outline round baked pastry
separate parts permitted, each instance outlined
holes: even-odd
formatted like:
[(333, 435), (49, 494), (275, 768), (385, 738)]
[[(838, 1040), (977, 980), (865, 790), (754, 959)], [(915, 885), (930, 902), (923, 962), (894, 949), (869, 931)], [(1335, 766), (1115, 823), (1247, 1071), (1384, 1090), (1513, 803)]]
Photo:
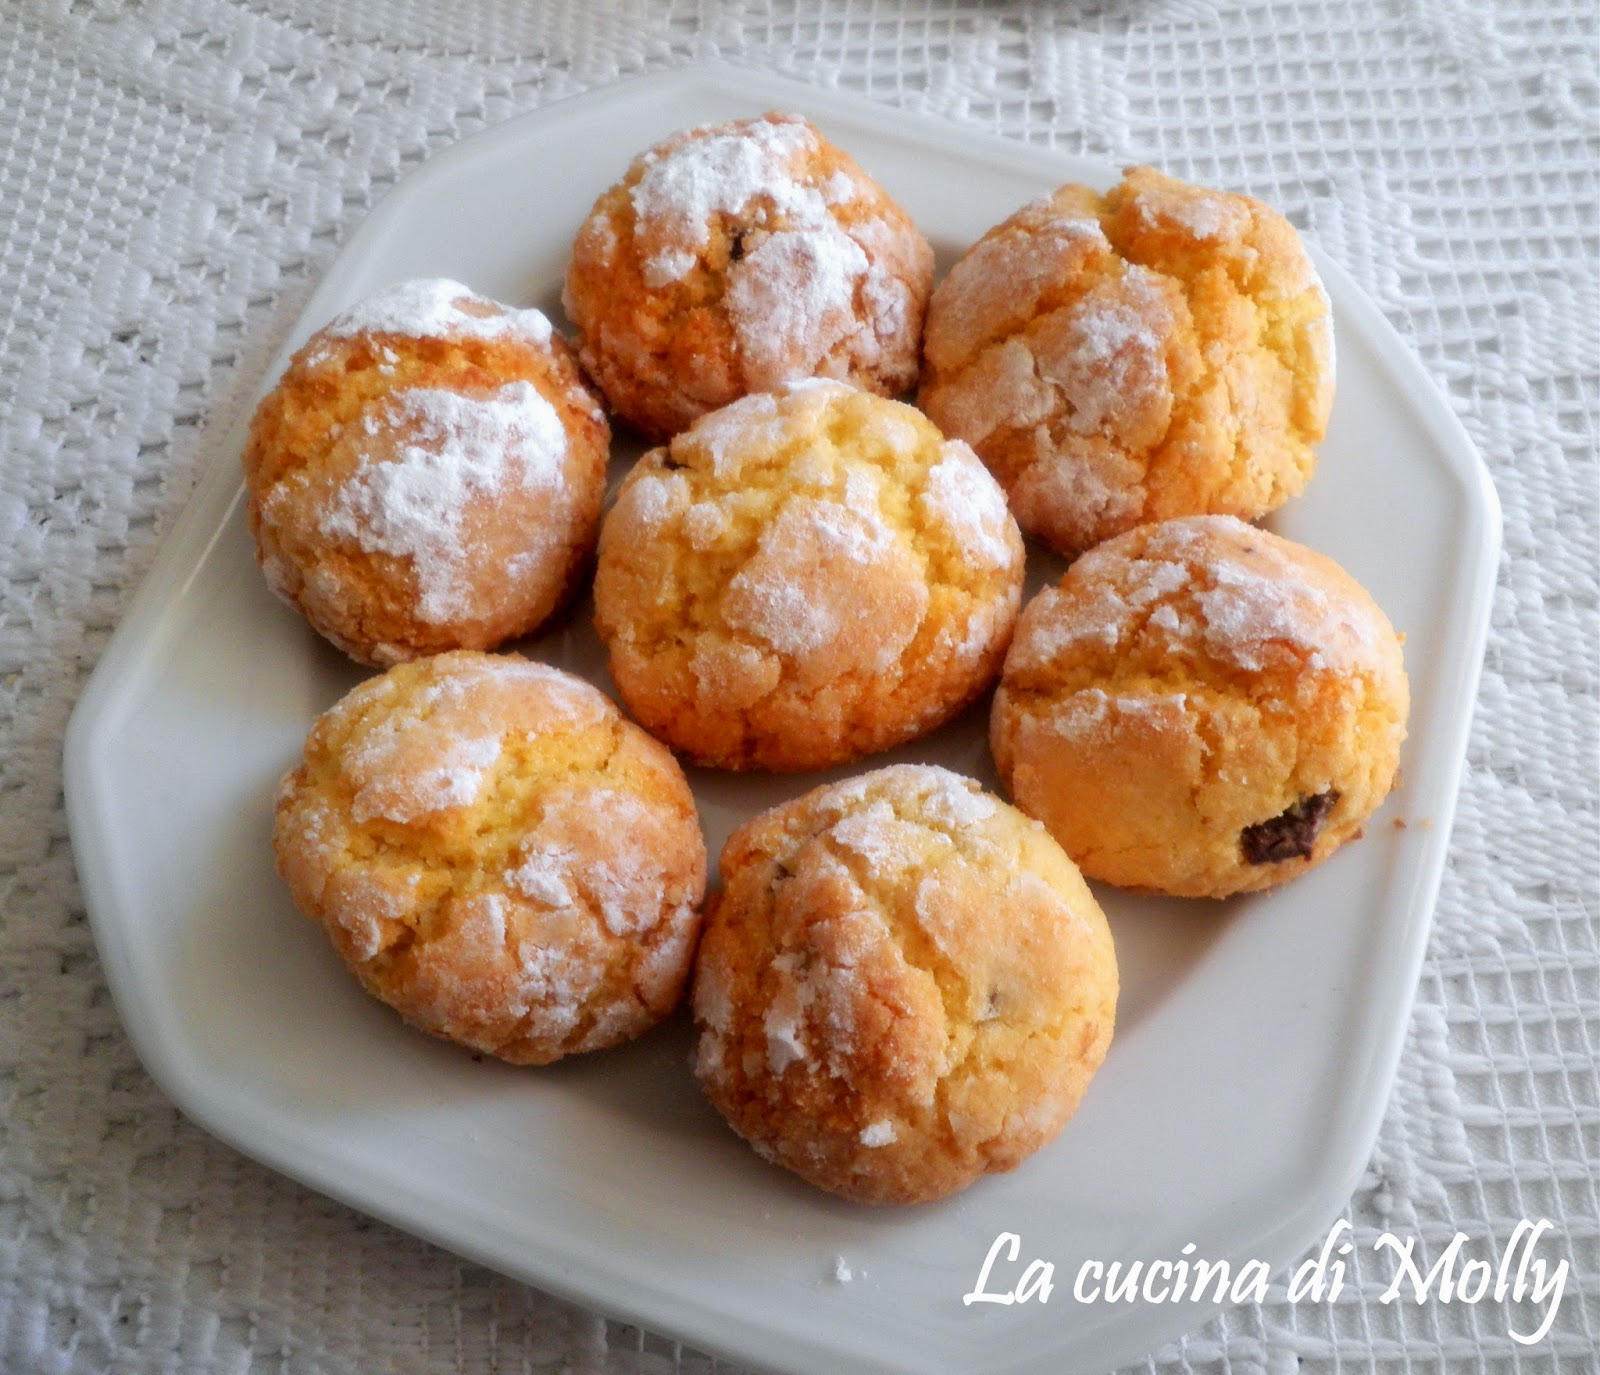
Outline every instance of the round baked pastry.
[(1299, 493), (1310, 478), (1333, 400), (1334, 353), (1330, 302), (1294, 228), (1279, 213), (1248, 197), (1188, 185), (1137, 166), (1105, 196), (1073, 184), (1031, 203), (985, 235), (950, 271), (929, 303), (920, 404), (947, 434), (966, 439), (1002, 481), (1020, 525), (1069, 557), (1143, 522), (1205, 512), (1258, 518)]
[(722, 891), (710, 907), (695, 973), (693, 1008), (700, 1033), (694, 1065), (712, 1103), (758, 1152), (822, 1188), (868, 1204), (928, 1201), (962, 1189), (985, 1173), (1009, 1170), (1058, 1135), (1105, 1056), (1113, 1030), (1119, 976), (1107, 922), (1076, 868), (1041, 826), (956, 774), (929, 766), (896, 766), (820, 788), (762, 814), (732, 834), (721, 856)]
[(706, 876), (705, 846), (687, 783), (670, 753), (632, 724), (598, 691), (572, 675), (516, 657), (457, 651), (401, 665), (358, 686), (313, 725), (302, 762), (279, 785), (274, 841), (279, 869), (300, 909), (323, 926), (339, 955), (365, 988), (423, 1031), (517, 1064), (539, 1064), (632, 1039), (662, 1019), (681, 999), (691, 964)]
[(901, 208), (849, 157), (798, 115), (770, 115), (677, 133), (636, 158), (621, 181), (602, 194), (577, 234), (563, 298), (584, 364), (615, 410), (652, 440), (665, 440), (707, 411), (788, 380), (818, 375), (846, 379), (881, 394), (896, 395), (915, 385), (920, 335), (932, 274), (932, 249)]
[(609, 429), (570, 352), (539, 311), (503, 307), (452, 281), (424, 278), (389, 287), (338, 317), (308, 341), (255, 413), (243, 459), (258, 557), (270, 585), (328, 639), (357, 660), (381, 666), (452, 648), (486, 649), (537, 629), (563, 602), (593, 550), (604, 495)]
[(1020, 601), (1024, 546), (997, 485), (964, 443), (947, 441), (912, 407), (836, 382), (813, 380), (748, 397), (706, 417), (640, 462), (624, 481), (602, 531), (595, 585), (596, 625), (609, 650), (612, 675), (629, 710), (651, 731), (698, 763), (732, 769), (813, 770), (883, 750), (932, 729), (971, 702), (997, 675)]
[(990, 741), (1002, 776), (1019, 808), (1040, 819), (1091, 879), (1182, 896), (1221, 896), (1270, 887), (1306, 872), (1356, 835), (1394, 782), (1410, 702), (1399, 639), (1369, 593), (1329, 558), (1229, 517), (1190, 517), (1137, 528), (1088, 552), (1024, 608), (993, 706)]

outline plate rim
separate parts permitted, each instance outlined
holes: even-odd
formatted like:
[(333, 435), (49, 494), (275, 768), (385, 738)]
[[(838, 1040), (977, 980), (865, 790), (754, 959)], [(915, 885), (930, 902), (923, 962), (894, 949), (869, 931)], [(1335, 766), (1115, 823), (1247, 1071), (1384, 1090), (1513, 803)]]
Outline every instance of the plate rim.
[[(690, 1310), (631, 1275), (623, 1283), (569, 1257), (531, 1254), (524, 1243), (514, 1261), (501, 1249), (463, 1237), (299, 1160), (285, 1138), (264, 1142), (254, 1120), (248, 1139), (208, 1082), (191, 1078), (177, 1048), (164, 1042), (146, 1012), (128, 966), (127, 924), (111, 920), (118, 898), (96, 761), (98, 743), (117, 720), (118, 692), (168, 602), (182, 595), (231, 521), (244, 492), (233, 454), (248, 424), (248, 410), (202, 440), (211, 455), (73, 707), (64, 738), (63, 779), (69, 834), (89, 921), (116, 1010), (143, 1066), (186, 1116), (233, 1148), (304, 1185), (450, 1251), (588, 1308), (728, 1355), (757, 1369), (772, 1369), (770, 1329), (743, 1319), (733, 1324), (704, 1306)], [(1321, 1234), (1346, 1205), (1372, 1152), (1398, 1071), (1448, 851), (1493, 605), (1501, 542), (1501, 509), (1488, 469), (1438, 386), (1381, 311), (1342, 267), (1313, 246), (1313, 256), (1339, 307), (1342, 331), (1352, 323), (1411, 401), (1408, 409), (1459, 490), (1467, 525), (1455, 544), (1457, 566), (1464, 576), (1449, 604), (1453, 629), (1445, 638), (1463, 662), (1450, 683), (1439, 762), (1439, 795), (1408, 909), (1421, 913), (1405, 928), (1400, 965), (1390, 979), (1411, 990), (1384, 1021), (1371, 1056), (1371, 1072), (1382, 1086), (1333, 1123), (1342, 1138), (1326, 1150), (1298, 1208), (1292, 1210), (1251, 1250), (1277, 1272)], [(1099, 165), (1114, 180), (1113, 165), (965, 126), (929, 113), (890, 106), (854, 93), (814, 87), (758, 69), (707, 62), (620, 80), (550, 102), (442, 148), (394, 184), (339, 249), (261, 376), (250, 408), (281, 371), (340, 262), (386, 235), (415, 196), (483, 148), (524, 140), (541, 126), (558, 124), (577, 108), (704, 90), (768, 108), (788, 102), (824, 123), (872, 123), (875, 132), (914, 147), (938, 146), (1045, 182), (1069, 161)], [(1060, 1345), (997, 1355), (993, 1375), (1030, 1368), (1035, 1358), (1104, 1364), (1131, 1359), (1205, 1323), (1227, 1304), (1147, 1308), (1138, 1350), (1130, 1346), (1125, 1323), (1095, 1327), (1099, 1345), (1086, 1351)], [(818, 1343), (794, 1356), (849, 1361), (855, 1370), (891, 1373), (914, 1369)]]

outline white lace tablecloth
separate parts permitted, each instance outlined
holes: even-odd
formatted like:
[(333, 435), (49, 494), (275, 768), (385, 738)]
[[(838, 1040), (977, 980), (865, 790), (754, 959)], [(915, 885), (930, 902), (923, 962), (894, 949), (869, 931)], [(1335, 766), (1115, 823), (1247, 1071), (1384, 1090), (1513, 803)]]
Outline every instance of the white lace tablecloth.
[[(246, 1160), (188, 1123), (144, 1075), (117, 1021), (85, 919), (64, 822), (59, 751), (68, 711), (206, 460), (207, 431), (237, 415), (335, 248), (383, 193), (435, 149), (514, 114), (631, 74), (715, 59), (840, 87), (1012, 136), (1252, 192), (1282, 207), (1361, 283), (1419, 355), (1481, 450), (1504, 502), (1506, 551), (1451, 857), (1397, 1085), (1368, 1172), (1347, 1209), (1364, 1263), (1336, 1302), (1240, 1306), (1136, 1368), (1164, 1372), (1542, 1372), (1600, 1370), (1600, 822), (1597, 428), (1600, 82), (1594, 0), (1111, 0), (1080, 4), (868, 0), (539, 4), (529, 0), (8, 0), (0, 14), (0, 1362), (6, 1372), (689, 1372), (715, 1368), (710, 1358), (602, 1320), (371, 1222)], [(1380, 1232), (1414, 1235), (1436, 1256), (1457, 1232), (1502, 1246), (1520, 1218), (1551, 1220), (1545, 1253), (1572, 1266), (1555, 1326), (1533, 1347), (1511, 1341), (1504, 1307), (1379, 1302), (1394, 1269), (1369, 1260)]]

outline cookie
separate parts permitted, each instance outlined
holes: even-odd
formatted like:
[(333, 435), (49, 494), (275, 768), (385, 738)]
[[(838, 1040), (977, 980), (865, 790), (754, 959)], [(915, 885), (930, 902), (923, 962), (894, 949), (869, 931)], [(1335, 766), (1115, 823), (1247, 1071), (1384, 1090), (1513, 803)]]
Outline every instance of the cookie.
[(623, 179), (600, 196), (576, 237), (562, 303), (577, 332), (581, 360), (616, 412), (653, 441), (666, 440), (706, 412), (788, 380), (816, 375), (841, 378), (883, 395), (897, 395), (915, 385), (921, 328), (932, 277), (932, 249), (904, 212), (852, 159), (798, 115), (772, 114), (675, 134), (635, 159)]
[(1308, 871), (1357, 835), (1394, 783), (1410, 703), (1399, 638), (1369, 594), (1332, 559), (1230, 517), (1190, 517), (1141, 527), (1090, 550), (1024, 608), (993, 705), (990, 740), (1002, 777), (1018, 807), (1041, 820), (1088, 877), (1121, 886), (1184, 896), (1219, 897), (1271, 887)]
[(812, 380), (743, 399), (709, 416), (640, 461), (621, 487), (603, 526), (595, 584), (596, 626), (609, 651), (611, 673), (627, 708), (652, 732), (697, 763), (730, 769), (811, 770), (861, 757), (921, 735), (959, 712), (995, 679), (1020, 603), (1024, 546), (997, 485), (964, 443), (946, 441), (916, 409), (836, 382)]
[(387, 288), (336, 318), (308, 341), (255, 413), (243, 459), (257, 555), (270, 586), (328, 639), (358, 661), (383, 666), (454, 648), (487, 649), (536, 630), (563, 604), (592, 555), (604, 494), (610, 431), (569, 350), (539, 311), (506, 308), (446, 279), (421, 279)]
[(1187, 185), (1147, 167), (1135, 167), (1106, 195), (1072, 184), (1026, 206), (980, 239), (942, 281), (930, 302), (919, 403), (947, 434), (968, 440), (1000, 480), (1022, 527), (1069, 557), (1144, 522), (1194, 514), (1265, 515), (1304, 490), (1333, 404), (1334, 351), (1330, 302), (1296, 230), (1277, 212), (1249, 197)]
[(274, 838), (278, 867), (300, 909), (319, 924), (363, 987), (425, 1032), (515, 1064), (540, 1064), (632, 1039), (661, 1020), (680, 1000), (690, 970), (706, 876), (705, 846), (687, 783), (670, 753), (632, 724), (598, 691), (573, 675), (519, 658), (460, 650), (401, 665), (358, 686), (312, 726), (302, 763), (285, 777), (278, 792)]
[(1119, 976), (1107, 922), (1075, 867), (1042, 827), (958, 775), (929, 766), (896, 766), (820, 788), (758, 816), (733, 834), (721, 855), (722, 892), (710, 908), (695, 972), (696, 1072), (714, 1106), (760, 1154), (829, 1192), (874, 1204), (924, 1202), (961, 1190), (986, 1173), (1012, 1169), (1059, 1134), (1105, 1056), (1113, 1030)]

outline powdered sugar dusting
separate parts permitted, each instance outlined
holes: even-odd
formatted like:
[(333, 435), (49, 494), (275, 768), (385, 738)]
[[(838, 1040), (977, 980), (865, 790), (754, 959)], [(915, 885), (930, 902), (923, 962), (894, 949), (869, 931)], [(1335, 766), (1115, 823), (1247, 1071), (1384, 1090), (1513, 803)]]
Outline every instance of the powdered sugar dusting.
[(688, 250), (668, 247), (662, 250), (645, 261), (641, 275), (646, 285), (653, 289), (658, 289), (684, 277), (693, 269), (698, 260), (697, 254)]
[(1188, 694), (1181, 692), (1112, 695), (1099, 688), (1087, 688), (1071, 694), (1055, 706), (1046, 719), (1046, 723), (1053, 733), (1068, 741), (1087, 741), (1103, 737), (1120, 722), (1161, 729), (1183, 724), (1187, 718)]
[(945, 379), (938, 394), (941, 419), (946, 429), (959, 432), (970, 444), (982, 444), (992, 433), (1005, 429), (1027, 430), (1049, 419), (1057, 407), (1057, 388), (1038, 374), (1037, 359), (1026, 338), (1013, 336), (979, 354), (969, 366)]
[(359, 824), (380, 816), (403, 824), (448, 808), (468, 806), (476, 801), (487, 774), (500, 759), (502, 745), (499, 733), (435, 732), (424, 713), (389, 718), (352, 746), (346, 765), (356, 786), (352, 804), (352, 816)]
[(775, 397), (767, 392), (756, 392), (701, 417), (675, 443), (689, 443), (703, 447), (711, 461), (713, 473), (720, 477), (735, 476), (747, 458), (767, 451), (781, 441), (786, 421)]
[(1156, 608), (1149, 621), (1150, 625), (1170, 635), (1179, 636), (1188, 633), (1192, 630), (1192, 624), (1179, 614), (1175, 608), (1169, 605)]
[(870, 467), (851, 467), (845, 472), (844, 491), (844, 504), (852, 510), (859, 512), (880, 512), (884, 486), (884, 479), (880, 470)]
[(871, 1148), (877, 1148), (893, 1144), (897, 1139), (897, 1134), (892, 1122), (887, 1119), (882, 1119), (869, 1124), (860, 1131), (859, 1140), (862, 1145)]
[(1317, 654), (1332, 641), (1328, 633), (1333, 617), (1330, 599), (1318, 588), (1288, 585), (1280, 578), (1265, 576), (1233, 565), (1217, 564), (1210, 569), (1215, 585), (1199, 593), (1197, 600), (1202, 614), (1205, 644), (1211, 652), (1246, 669), (1262, 669), (1267, 647), (1275, 641)]
[(598, 856), (590, 855), (582, 875), (607, 929), (614, 937), (637, 934), (655, 926), (666, 916), (667, 896), (664, 857), (666, 839), (661, 819), (637, 795), (615, 788), (587, 789), (582, 805), (601, 820), (611, 843)]
[(1164, 189), (1140, 196), (1139, 214), (1146, 223), (1162, 220), (1180, 227), (1197, 241), (1239, 236), (1248, 227), (1249, 217), (1247, 209), (1236, 197), (1186, 188), (1178, 193)]
[(385, 946), (386, 929), (404, 921), (411, 907), (410, 896), (404, 889), (381, 876), (360, 870), (345, 870), (337, 881), (337, 900), (331, 903), (329, 914), (346, 936), (348, 955), (359, 962), (366, 962), (377, 956)]
[(361, 333), (390, 333), (416, 338), (472, 338), (489, 339), (513, 336), (544, 347), (550, 343), (553, 328), (540, 310), (510, 308), (481, 296), (457, 281), (443, 278), (419, 278), (392, 285), (357, 303), (333, 319), (320, 333), (330, 338), (345, 338)]
[(725, 508), (717, 501), (699, 501), (688, 507), (684, 519), (684, 530), (692, 548), (698, 551), (711, 549), (730, 527), (730, 517)]
[[(779, 653), (799, 659), (826, 654), (836, 660), (835, 673), (859, 666), (879, 673), (894, 663), (915, 635), (929, 598), (924, 580), (875, 509), (857, 511), (830, 499), (794, 496), (762, 533), (756, 552), (728, 585), (722, 608), (728, 626), (757, 638)], [(892, 595), (864, 599), (863, 587), (892, 589)]]
[(725, 303), (737, 335), (747, 383), (753, 387), (771, 387), (797, 371), (810, 372), (846, 338), (862, 331), (854, 306), (857, 283), (869, 273), (869, 257), (829, 218), (822, 227), (785, 230), (764, 238), (729, 272)]
[(535, 844), (528, 846), (523, 852), (518, 866), (507, 873), (506, 879), (509, 886), (531, 900), (553, 908), (562, 908), (572, 906), (575, 898), (568, 879), (579, 857), (570, 846)]
[(675, 814), (649, 807), (633, 792), (611, 787), (568, 785), (551, 788), (541, 795), (541, 817), (516, 869), (507, 874), (507, 882), (530, 898), (555, 906), (581, 906), (595, 912), (611, 936), (631, 936), (658, 926), (680, 903), (683, 895), (668, 893), (667, 862), (679, 840)]
[(855, 1047), (856, 1026), (853, 1001), (859, 995), (858, 978), (853, 964), (835, 963), (788, 949), (773, 956), (769, 966), (775, 979), (775, 987), (762, 1021), (768, 1071), (780, 1075), (795, 1064), (813, 1065), (820, 1061), (820, 1068), (831, 1076), (842, 1077), (848, 1073), (850, 1055)]
[(353, 540), (362, 550), (408, 560), (418, 588), (418, 617), (437, 624), (474, 613), (473, 560), (460, 537), (465, 507), (472, 502), (491, 499), (515, 485), (526, 491), (555, 490), (562, 484), (568, 439), (557, 412), (531, 384), (517, 381), (486, 397), (470, 397), (450, 390), (423, 388), (403, 390), (366, 418), (364, 427), (370, 443), (354, 474), (341, 486), (319, 524), (324, 535)]
[(1019, 518), (1043, 526), (1053, 521), (1073, 545), (1092, 545), (1109, 521), (1122, 525), (1136, 523), (1144, 501), (1143, 467), (1113, 444), (1094, 439), (1069, 442), (1065, 450), (1057, 448), (1047, 428), (1041, 427), (1033, 436), (1033, 460), (1018, 480), (1011, 499)]
[(857, 197), (858, 185), (855, 178), (841, 168), (834, 171), (822, 182), (819, 189), (825, 201), (830, 205), (846, 204)]
[(1070, 275), (1084, 254), (1111, 250), (1098, 221), (1086, 216), (1062, 215), (1021, 223), (981, 240), (953, 266), (937, 294), (938, 309), (929, 341), (930, 352), (942, 366), (952, 366), (974, 348), (1001, 337), (1032, 316), (1043, 294)]
[(1190, 582), (1191, 575), (1185, 564), (1173, 560), (1147, 557), (1139, 562), (1140, 576), (1138, 583), (1126, 593), (1127, 604), (1133, 608), (1141, 608), (1176, 593)]
[(662, 246), (644, 262), (647, 284), (662, 286), (687, 274), (710, 241), (709, 226), (717, 216), (746, 217), (759, 197), (777, 213), (810, 221), (826, 211), (822, 193), (795, 180), (789, 164), (816, 147), (815, 137), (804, 123), (757, 120), (735, 129), (694, 134), (666, 151), (655, 150), (645, 155), (646, 168), (629, 193), (642, 239)]
[(872, 802), (863, 810), (849, 813), (834, 824), (829, 833), (837, 843), (866, 860), (869, 873), (876, 877), (885, 877), (914, 863), (926, 843), (926, 834), (921, 826), (899, 819), (888, 802), (881, 798)]
[(969, 907), (973, 891), (972, 871), (959, 860), (955, 863), (936, 867), (922, 877), (913, 894), (912, 909), (923, 932), (939, 950), (959, 960), (963, 942), (970, 939)]
[(1079, 645), (1119, 646), (1124, 637), (1140, 631), (1143, 609), (1142, 632), (1201, 650), (1218, 661), (1252, 672), (1264, 668), (1271, 653), (1289, 651), (1313, 669), (1376, 667), (1392, 642), (1392, 631), (1368, 600), (1340, 595), (1316, 582), (1310, 570), (1291, 556), (1292, 546), (1231, 516), (1197, 516), (1163, 522), (1153, 528), (1138, 558), (1121, 548), (1102, 546), (1083, 556), (1061, 588), (1042, 591), (1024, 614), (1011, 660), (1015, 669), (1030, 671), (1048, 664), (1056, 655)]
[(948, 441), (943, 447), (940, 460), (928, 474), (927, 486), (918, 499), (931, 519), (948, 529), (962, 549), (978, 560), (996, 568), (1011, 568), (1021, 560), (1020, 536), (1013, 534), (1014, 524), (1000, 486), (963, 441)]
[(567, 948), (525, 938), (516, 943), (516, 966), (521, 985), (520, 993), (525, 1006), (539, 1010), (540, 1029), (548, 1035), (563, 1036), (575, 1028), (589, 998), (600, 982), (601, 972), (598, 965), (576, 948)]
[(732, 999), (721, 965), (708, 961), (703, 963), (696, 976), (693, 991), (694, 1015), (711, 1031), (725, 1033), (732, 1027)]
[(801, 1030), (807, 1005), (812, 997), (812, 988), (797, 976), (800, 970), (799, 957), (791, 953), (777, 955), (772, 962), (774, 969), (787, 976), (781, 981), (763, 1018), (763, 1028), (766, 1038), (768, 1068), (774, 1075), (782, 1075), (791, 1065), (804, 1061), (809, 1053)]
[(528, 726), (535, 730), (557, 726), (596, 725), (603, 721), (613, 709), (605, 695), (587, 681), (552, 665), (531, 660), (512, 654), (495, 654), (474, 658), (465, 670), (456, 669), (461, 681), (501, 687), (535, 685), (539, 688), (540, 718)]
[(1198, 551), (1207, 550), (1195, 599), (1204, 646), (1209, 653), (1248, 671), (1264, 668), (1273, 646), (1289, 650), (1311, 667), (1341, 670), (1377, 666), (1386, 647), (1393, 644), (1392, 632), (1371, 602), (1330, 594), (1288, 553), (1291, 546), (1230, 516), (1202, 516), (1164, 523), (1153, 535), (1145, 554), (1195, 558)]
[(618, 498), (617, 508), (639, 523), (646, 531), (654, 533), (682, 511), (688, 503), (689, 486), (680, 473), (672, 472), (659, 474), (644, 472), (631, 481)]
[[(879, 361), (880, 340), (896, 340), (905, 328), (908, 307), (904, 288), (887, 265), (880, 266), (856, 234), (838, 221), (834, 209), (855, 202), (862, 190), (856, 178), (840, 167), (818, 181), (809, 171), (819, 140), (804, 122), (763, 119), (724, 129), (706, 131), (645, 155), (645, 168), (630, 192), (638, 239), (647, 248), (641, 271), (647, 287), (661, 289), (688, 277), (710, 247), (712, 224), (738, 226), (740, 251), (727, 268), (724, 303), (737, 340), (747, 387), (764, 389), (792, 376), (844, 365), (841, 350), (867, 366)], [(870, 322), (857, 318), (858, 293)]]
[(922, 771), (931, 777), (931, 786), (925, 804), (929, 816), (938, 823), (957, 830), (978, 825), (995, 815), (997, 808), (995, 800), (986, 794), (971, 780), (943, 768), (931, 767)]
[(1078, 583), (1069, 595), (1057, 587), (1043, 589), (1024, 612), (1012, 653), (1011, 667), (1029, 671), (1045, 666), (1061, 654), (1085, 644), (1116, 648), (1129, 626), (1129, 605), (1120, 591), (1108, 581), (1097, 580), (1086, 585)]
[(941, 642), (948, 645), (957, 658), (967, 660), (975, 658), (993, 647), (1003, 630), (1009, 628), (1016, 611), (1018, 595), (1014, 594), (1004, 599), (975, 605), (969, 615), (964, 629), (958, 633), (953, 626), (948, 628), (941, 634)]
[[(887, 766), (829, 787), (824, 802), (830, 812), (842, 819), (832, 828), (835, 835), (843, 840), (842, 829), (847, 819), (862, 818), (864, 835), (868, 827), (882, 830), (885, 819), (894, 815), (886, 800), (874, 798), (859, 814), (851, 811), (878, 791), (906, 791), (918, 796), (926, 815), (936, 824), (956, 831), (978, 825), (995, 815), (998, 803), (973, 780), (939, 765), (900, 764)], [(902, 823), (920, 832), (923, 828), (913, 823)]]
[(1041, 359), (1041, 374), (1058, 383), (1071, 407), (1066, 423), (1079, 434), (1126, 429), (1125, 416), (1143, 411), (1168, 383), (1161, 337), (1171, 326), (1170, 313), (1149, 280), (1149, 272), (1130, 265), (1116, 294), (1090, 293), (1069, 313), (1069, 345), (1054, 367)]

